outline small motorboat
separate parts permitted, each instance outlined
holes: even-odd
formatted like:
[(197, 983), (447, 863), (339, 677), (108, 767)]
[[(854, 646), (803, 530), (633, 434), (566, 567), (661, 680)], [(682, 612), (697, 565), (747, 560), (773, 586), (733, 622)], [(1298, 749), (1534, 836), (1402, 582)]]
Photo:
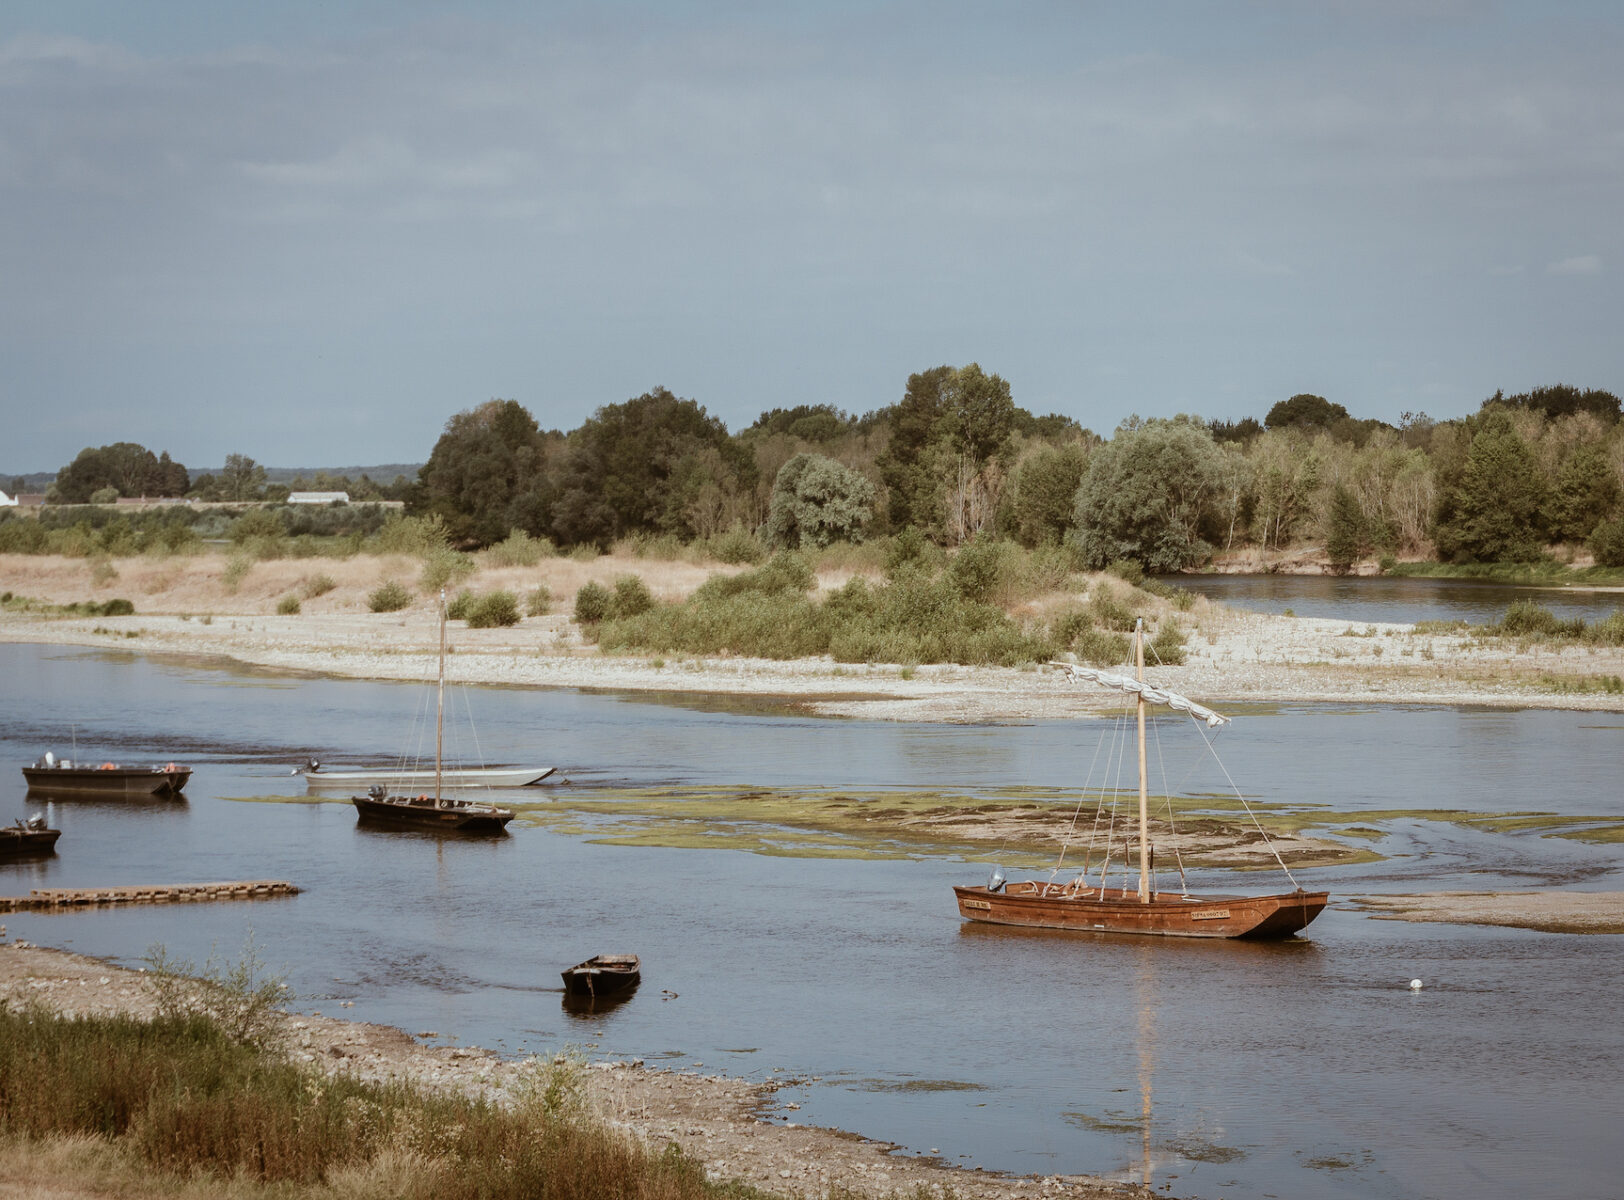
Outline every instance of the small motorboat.
[(640, 960), (636, 954), (620, 955), (598, 955), (561, 972), (566, 997), (601, 998), (624, 994), (640, 983)]
[(174, 796), (182, 792), (192, 773), (192, 768), (172, 762), (161, 765), (123, 765), (110, 761), (98, 763), (59, 759), (50, 751), (32, 764), (22, 768), (28, 786), (46, 792), (76, 792), (135, 797)]
[(19, 817), (11, 827), (0, 827), (0, 860), (47, 855), (53, 853), (61, 830), (48, 828), (44, 816), (34, 815), (24, 820)]
[(368, 795), (350, 797), (361, 822), (395, 828), (421, 829), (476, 834), (503, 834), (507, 823), (516, 815), (514, 810), (491, 804), (443, 796), (390, 794), (380, 785), (369, 789)]

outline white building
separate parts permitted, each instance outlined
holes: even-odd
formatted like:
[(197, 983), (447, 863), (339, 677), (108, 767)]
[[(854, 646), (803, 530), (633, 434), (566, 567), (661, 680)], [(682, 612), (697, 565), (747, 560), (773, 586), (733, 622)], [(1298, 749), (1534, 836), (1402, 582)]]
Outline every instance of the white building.
[(17, 498), (10, 496), (2, 490), (0, 490), (0, 507), (15, 506), (19, 504)]
[(288, 504), (319, 504), (348, 503), (349, 499), (348, 493), (341, 491), (331, 491), (319, 492), (303, 491), (301, 492), (291, 492), (288, 497)]

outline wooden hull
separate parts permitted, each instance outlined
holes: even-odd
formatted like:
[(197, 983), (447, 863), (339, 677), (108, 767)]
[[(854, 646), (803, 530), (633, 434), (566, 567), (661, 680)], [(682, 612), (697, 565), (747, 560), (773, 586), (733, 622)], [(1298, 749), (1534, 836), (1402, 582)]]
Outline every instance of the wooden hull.
[(447, 798), (393, 796), (375, 797), (351, 797), (362, 823), (388, 827), (475, 834), (498, 835), (504, 833), (506, 824), (515, 816), (514, 811), (492, 805)]
[(636, 955), (600, 955), (561, 972), (566, 996), (598, 998), (626, 993), (640, 982), (640, 961)]
[[(436, 775), (433, 769), (372, 769), (304, 771), (308, 788), (315, 791), (326, 788), (341, 790), (381, 785), (388, 789), (434, 788)], [(551, 767), (523, 767), (519, 768), (448, 768), (441, 772), (441, 788), (491, 788), (528, 786), (539, 782), (556, 771)]]
[(954, 886), (960, 915), (970, 920), (994, 924), (1085, 932), (1182, 937), (1272, 939), (1290, 937), (1305, 927), (1325, 908), (1329, 893), (1304, 891), (1258, 896), (1157, 894), (1147, 903), (1141, 903), (1136, 892), (1122, 889), (1084, 888), (1074, 891), (1064, 885), (1021, 881), (994, 893), (983, 886)]
[(62, 831), (54, 829), (34, 829), (0, 828), (0, 861), (42, 856), (52, 854)]
[(184, 788), (192, 773), (189, 767), (171, 765), (167, 767), (22, 767), (29, 788), (45, 792), (70, 792), (108, 796), (146, 797), (178, 795)]

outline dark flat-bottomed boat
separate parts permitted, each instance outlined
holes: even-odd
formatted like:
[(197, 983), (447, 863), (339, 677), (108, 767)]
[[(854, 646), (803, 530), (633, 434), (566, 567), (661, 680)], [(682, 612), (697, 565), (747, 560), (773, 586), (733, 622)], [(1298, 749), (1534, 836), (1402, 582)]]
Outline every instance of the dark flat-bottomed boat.
[(640, 960), (637, 955), (598, 955), (561, 972), (566, 996), (589, 998), (601, 998), (624, 994), (640, 982)]

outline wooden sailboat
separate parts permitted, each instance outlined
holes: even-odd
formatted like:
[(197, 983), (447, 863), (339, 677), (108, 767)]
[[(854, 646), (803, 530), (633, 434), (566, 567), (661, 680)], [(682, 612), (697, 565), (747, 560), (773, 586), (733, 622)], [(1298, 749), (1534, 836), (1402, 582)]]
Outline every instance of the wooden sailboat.
[(415, 795), (392, 794), (381, 784), (370, 788), (365, 796), (351, 796), (360, 822), (401, 828), (424, 829), (470, 833), (503, 834), (506, 825), (516, 815), (513, 810), (492, 804), (449, 797), (443, 794), (443, 742), (447, 612), (444, 591), (440, 595), (438, 680), (436, 702), (436, 746), (433, 796), (426, 792)]
[(1090, 932), (1188, 937), (1269, 939), (1289, 937), (1304, 928), (1327, 906), (1328, 892), (1307, 892), (1299, 886), (1289, 892), (1261, 895), (1171, 893), (1154, 890), (1151, 871), (1145, 729), (1147, 702), (1162, 703), (1215, 727), (1228, 722), (1224, 717), (1184, 697), (1144, 684), (1143, 621), (1135, 630), (1136, 675), (1132, 679), (1066, 663), (1051, 663), (1076, 677), (1136, 695), (1139, 791), (1139, 876), (1137, 889), (1105, 887), (1106, 864), (1101, 866), (1098, 881), (1091, 881), (1086, 871), (1068, 882), (1032, 881), (1005, 883), (999, 872), (985, 885), (953, 887), (961, 917), (985, 923)]

